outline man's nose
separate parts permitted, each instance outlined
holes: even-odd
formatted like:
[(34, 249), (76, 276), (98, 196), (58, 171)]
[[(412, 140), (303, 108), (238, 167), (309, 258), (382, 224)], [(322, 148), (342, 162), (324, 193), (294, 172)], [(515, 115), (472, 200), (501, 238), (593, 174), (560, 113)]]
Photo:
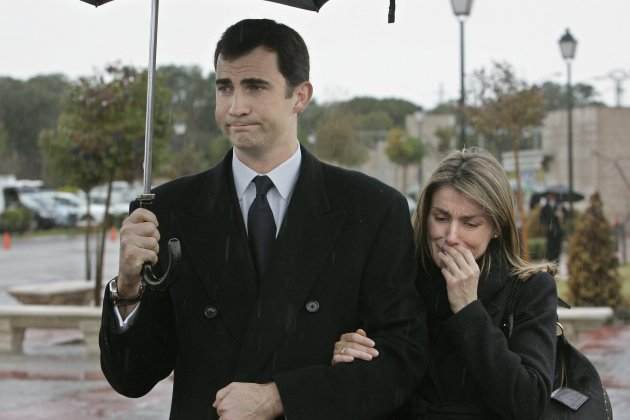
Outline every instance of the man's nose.
[(229, 111), (230, 115), (237, 116), (247, 115), (249, 112), (249, 106), (246, 99), (243, 94), (235, 90), (231, 98)]

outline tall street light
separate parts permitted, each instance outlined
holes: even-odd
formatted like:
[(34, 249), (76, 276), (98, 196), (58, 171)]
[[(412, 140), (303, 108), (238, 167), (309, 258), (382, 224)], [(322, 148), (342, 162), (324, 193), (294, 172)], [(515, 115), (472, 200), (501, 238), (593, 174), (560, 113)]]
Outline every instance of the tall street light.
[(465, 147), (466, 143), (466, 129), (465, 106), (465, 77), (464, 54), (464, 26), (466, 18), (470, 15), (473, 3), (473, 0), (451, 0), (452, 9), (460, 24), (460, 89), (459, 112), (459, 127), (460, 131), (459, 136), (459, 149)]
[(573, 98), (571, 72), (571, 65), (576, 53), (577, 41), (571, 34), (568, 28), (565, 33), (560, 39), (559, 44), (562, 56), (566, 62), (567, 66), (567, 116), (568, 124), (567, 128), (568, 138), (568, 164), (569, 198), (570, 212), (569, 216), (572, 217), (573, 213), (573, 203), (572, 199), (573, 191), (573, 126), (572, 122), (573, 118)]

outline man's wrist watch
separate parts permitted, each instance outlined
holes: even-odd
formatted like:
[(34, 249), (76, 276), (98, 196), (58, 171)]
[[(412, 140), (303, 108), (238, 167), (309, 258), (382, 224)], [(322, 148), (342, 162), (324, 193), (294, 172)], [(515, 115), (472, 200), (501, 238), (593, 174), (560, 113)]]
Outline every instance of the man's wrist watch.
[(118, 290), (117, 285), (118, 275), (109, 282), (109, 287), (108, 287), (111, 299), (114, 306), (124, 306), (136, 303), (140, 301), (143, 295), (145, 287), (144, 282), (140, 281), (140, 286), (137, 295), (132, 297), (126, 298), (120, 296)]

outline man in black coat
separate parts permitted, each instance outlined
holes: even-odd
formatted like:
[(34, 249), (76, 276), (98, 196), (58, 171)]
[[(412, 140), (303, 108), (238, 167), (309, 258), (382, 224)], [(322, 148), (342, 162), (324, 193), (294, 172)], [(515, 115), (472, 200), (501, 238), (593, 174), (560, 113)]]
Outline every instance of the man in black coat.
[(562, 249), (562, 244), (564, 233), (562, 227), (562, 222), (564, 218), (563, 208), (561, 204), (557, 203), (555, 194), (551, 193), (546, 196), (545, 205), (541, 208), (539, 220), (545, 231), (546, 245), (545, 258), (550, 261), (558, 262), (560, 258)]
[[(153, 210), (137, 209), (122, 224), (119, 274), (105, 295), (100, 339), (102, 368), (110, 384), (123, 395), (139, 398), (174, 370), (171, 419), (271, 419), (284, 416), (289, 419), (390, 419), (415, 387), (424, 371), (426, 338), (423, 310), (414, 287), (416, 267), (408, 207), (403, 197), (393, 189), (364, 175), (323, 164), (298, 144), (296, 120), (311, 99), (313, 88), (308, 80), (309, 60), (305, 43), (294, 30), (269, 20), (244, 20), (227, 29), (216, 47), (216, 119), (234, 146), (221, 163), (207, 172), (175, 180), (157, 188)], [(371, 361), (331, 366), (333, 344), (342, 332), (365, 329), (375, 341), (380, 356)], [(183, 257), (166, 292), (144, 289), (139, 274), (144, 262), (166, 261), (165, 242), (172, 237), (180, 238)]]

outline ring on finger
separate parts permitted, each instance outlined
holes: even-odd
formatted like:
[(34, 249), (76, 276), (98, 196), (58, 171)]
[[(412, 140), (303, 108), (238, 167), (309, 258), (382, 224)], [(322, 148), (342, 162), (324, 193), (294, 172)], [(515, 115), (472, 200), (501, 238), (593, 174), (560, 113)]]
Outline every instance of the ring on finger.
[(342, 347), (339, 353), (342, 354), (344, 354), (346, 350), (346, 349), (345, 347)]

